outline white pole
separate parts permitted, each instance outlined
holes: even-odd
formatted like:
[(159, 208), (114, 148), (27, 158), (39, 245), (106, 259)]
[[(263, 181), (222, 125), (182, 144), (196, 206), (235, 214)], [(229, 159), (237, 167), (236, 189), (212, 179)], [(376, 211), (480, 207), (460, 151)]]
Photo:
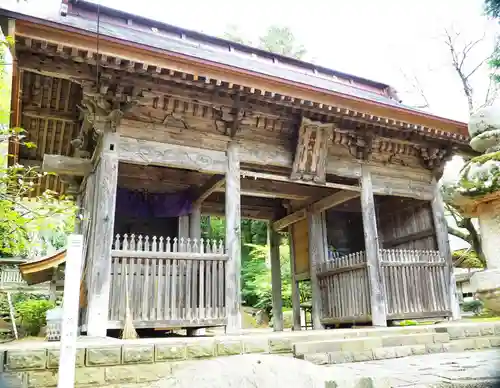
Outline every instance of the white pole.
[(74, 234), (68, 237), (68, 246), (66, 260), (64, 287), (61, 337), (60, 352), (58, 388), (74, 388), (76, 355), (76, 349), (78, 322), (79, 302), (82, 260), (83, 262), (83, 236)]
[(13, 306), (10, 292), (7, 292), (7, 296), (9, 308), (10, 316), (13, 328), (14, 334), (17, 341), (18, 338), (18, 334), (17, 327), (15, 319), (15, 315), (14, 306)]

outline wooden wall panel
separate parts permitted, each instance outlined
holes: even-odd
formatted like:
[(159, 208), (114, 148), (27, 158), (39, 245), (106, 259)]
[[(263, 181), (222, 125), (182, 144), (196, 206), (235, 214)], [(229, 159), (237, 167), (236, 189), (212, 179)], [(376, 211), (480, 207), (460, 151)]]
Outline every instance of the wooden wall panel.
[(309, 238), (307, 218), (303, 220), (299, 221), (292, 225), (293, 242), (294, 246), (295, 264), (295, 273), (297, 277), (301, 280), (309, 278)]
[(379, 228), (379, 234), (382, 247), (386, 249), (434, 250), (437, 249), (432, 213), (430, 203), (416, 200), (412, 203), (406, 201), (398, 203), (397, 197), (395, 197), (378, 207), (378, 213), (377, 217)]
[(348, 254), (364, 250), (364, 243), (362, 217), (360, 213), (348, 212), (340, 212), (332, 210), (328, 210), (326, 215), (327, 235), (327, 241), (329, 246), (333, 246), (340, 254)]

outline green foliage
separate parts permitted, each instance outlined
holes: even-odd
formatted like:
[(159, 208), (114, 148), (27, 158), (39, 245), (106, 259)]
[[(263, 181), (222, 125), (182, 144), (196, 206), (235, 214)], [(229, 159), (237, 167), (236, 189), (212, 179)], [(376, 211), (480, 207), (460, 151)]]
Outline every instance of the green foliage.
[(18, 303), (14, 306), (21, 322), (21, 327), (25, 330), (27, 334), (35, 336), (39, 333), (41, 328), (46, 324), (46, 312), (55, 307), (55, 303), (47, 300), (38, 300), (30, 299)]
[(418, 325), (418, 322), (411, 320), (406, 320), (398, 323), (399, 326), (414, 326)]
[(460, 268), (484, 268), (485, 264), (484, 260), (473, 250), (469, 248), (457, 250), (452, 253), (453, 263), (455, 267)]
[(500, 16), (500, 0), (485, 0), (485, 10), (488, 15), (494, 18), (499, 18)]
[[(264, 34), (260, 38), (257, 46), (261, 49), (274, 53), (302, 60), (306, 53), (305, 47), (297, 42), (295, 37), (290, 28), (285, 26), (278, 26), (274, 25), (269, 27)], [(255, 44), (251, 41), (243, 37), (243, 34), (237, 26), (233, 25), (229, 25), (222, 37), (234, 42), (251, 46)]]
[(462, 303), (462, 308), (464, 312), (471, 312), (475, 314), (476, 316), (480, 314), (483, 308), (483, 303), (479, 300), (474, 300), (466, 302)]
[[(23, 302), (27, 300), (47, 300), (47, 296), (28, 293), (22, 292), (12, 293), (11, 298), (13, 306), (15, 306), (19, 303)], [(6, 293), (0, 293), (0, 317), (4, 318), (5, 317), (9, 319), (10, 312), (9, 309), (8, 301)]]

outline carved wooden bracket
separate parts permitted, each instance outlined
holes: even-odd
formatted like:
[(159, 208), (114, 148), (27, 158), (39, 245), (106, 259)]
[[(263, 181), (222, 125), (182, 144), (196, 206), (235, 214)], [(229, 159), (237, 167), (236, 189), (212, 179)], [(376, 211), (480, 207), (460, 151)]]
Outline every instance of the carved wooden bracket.
[(433, 171), (435, 176), (440, 178), (443, 172), (446, 162), (450, 160), (453, 154), (453, 148), (443, 148), (427, 147), (415, 146), (415, 148), (419, 150), (422, 163), (424, 167)]
[(328, 142), (332, 139), (334, 128), (334, 124), (327, 124), (319, 122), (315, 122), (303, 117), (299, 128), (297, 145), (293, 164), (292, 168), (291, 179), (298, 180), (311, 180), (322, 183), (326, 181), (326, 166), (328, 147)]
[(223, 134), (232, 137), (234, 137), (242, 125), (250, 125), (254, 123), (254, 114), (250, 111), (245, 110), (237, 106), (232, 108), (227, 108), (223, 107), (218, 109), (212, 108), (216, 123), (220, 124), (223, 130)]

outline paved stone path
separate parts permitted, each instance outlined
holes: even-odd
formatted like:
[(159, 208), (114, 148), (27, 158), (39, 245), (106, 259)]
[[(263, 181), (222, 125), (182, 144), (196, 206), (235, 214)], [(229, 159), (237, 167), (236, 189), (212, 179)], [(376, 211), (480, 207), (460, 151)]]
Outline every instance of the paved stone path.
[(434, 354), (393, 359), (333, 365), (323, 367), (328, 369), (336, 378), (342, 376), (341, 380), (358, 377), (371, 377), (373, 381), (373, 387), (444, 387), (448, 386), (459, 387), (493, 387), (495, 382), (500, 381), (500, 350), (486, 350), (484, 351), (456, 353)]

